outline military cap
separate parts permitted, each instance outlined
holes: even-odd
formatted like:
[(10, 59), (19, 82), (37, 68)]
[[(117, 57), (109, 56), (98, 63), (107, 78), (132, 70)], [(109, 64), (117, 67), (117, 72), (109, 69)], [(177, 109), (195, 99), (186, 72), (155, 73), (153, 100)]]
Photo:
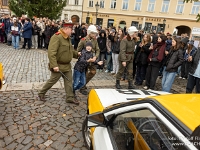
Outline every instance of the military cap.
[(64, 23), (63, 22), (62, 27), (66, 27), (73, 28), (74, 24), (72, 23)]

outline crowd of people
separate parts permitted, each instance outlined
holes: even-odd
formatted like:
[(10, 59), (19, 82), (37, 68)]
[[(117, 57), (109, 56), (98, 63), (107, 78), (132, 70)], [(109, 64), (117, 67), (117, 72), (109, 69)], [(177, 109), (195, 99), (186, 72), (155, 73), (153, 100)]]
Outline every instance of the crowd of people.
[[(120, 81), (128, 82), (128, 88), (134, 90), (133, 79), (135, 79), (134, 85), (146, 85), (143, 87), (145, 90), (149, 89), (154, 90), (155, 88), (156, 81), (158, 77), (162, 78), (162, 91), (170, 92), (171, 88), (176, 76), (177, 76), (181, 79), (188, 79), (186, 90), (187, 93), (191, 93), (196, 85), (196, 93), (200, 93), (200, 50), (194, 46), (194, 41), (190, 40), (187, 34), (182, 34), (181, 36), (173, 35), (173, 36), (169, 33), (165, 34), (161, 32), (152, 31), (152, 33), (146, 33), (142, 30), (138, 31), (136, 27), (132, 26), (128, 28), (115, 27), (103, 28), (99, 26), (75, 23), (72, 28), (71, 37), (70, 41), (75, 51), (83, 52), (83, 58), (82, 55), (75, 66), (74, 91), (79, 89), (82, 94), (87, 94), (86, 87), (85, 85), (93, 78), (97, 71), (101, 72), (104, 71), (116, 77), (116, 88), (120, 90)], [(0, 21), (0, 29), (1, 41), (11, 46), (11, 42), (15, 49), (19, 49), (19, 42), (21, 38), (24, 38), (24, 43), (22, 48), (25, 49), (27, 43), (27, 49), (36, 48), (44, 48), (48, 50), (50, 40), (52, 36), (59, 32), (64, 21), (57, 21), (46, 18), (36, 18), (30, 19), (23, 16), (19, 18), (6, 15)], [(88, 51), (92, 51), (93, 58), (88, 58)], [(81, 65), (86, 68), (81, 69)]]

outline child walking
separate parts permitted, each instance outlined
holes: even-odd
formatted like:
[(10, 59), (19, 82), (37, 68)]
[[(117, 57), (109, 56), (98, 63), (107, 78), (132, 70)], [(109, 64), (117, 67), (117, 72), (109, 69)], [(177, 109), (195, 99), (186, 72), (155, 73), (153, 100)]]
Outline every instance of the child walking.
[(83, 87), (86, 83), (86, 68), (93, 63), (100, 65), (104, 64), (103, 63), (103, 61), (99, 61), (98, 63), (93, 60), (92, 44), (91, 42), (87, 42), (85, 47), (86, 48), (82, 50), (81, 55), (76, 63), (74, 67), (73, 82), (73, 91), (75, 96), (75, 91)]

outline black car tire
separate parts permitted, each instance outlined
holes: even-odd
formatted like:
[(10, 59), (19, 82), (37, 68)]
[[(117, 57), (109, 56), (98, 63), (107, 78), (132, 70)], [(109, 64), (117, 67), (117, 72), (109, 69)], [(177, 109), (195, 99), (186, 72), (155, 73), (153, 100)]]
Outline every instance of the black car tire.
[[(88, 149), (88, 150), (92, 150), (93, 148), (92, 149), (92, 144), (91, 140), (89, 136), (89, 131), (87, 127), (87, 119), (85, 118), (82, 125), (82, 133), (85, 145)], [(88, 135), (87, 133), (88, 131)]]

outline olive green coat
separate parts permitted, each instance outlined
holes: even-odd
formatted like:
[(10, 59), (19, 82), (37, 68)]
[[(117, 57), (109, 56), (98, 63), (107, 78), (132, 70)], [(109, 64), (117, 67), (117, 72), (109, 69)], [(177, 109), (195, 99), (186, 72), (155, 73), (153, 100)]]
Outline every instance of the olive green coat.
[(94, 53), (94, 57), (95, 55), (97, 59), (100, 53), (100, 51), (97, 40), (96, 39), (92, 39), (90, 40), (87, 35), (87, 37), (86, 37), (81, 39), (78, 45), (77, 50), (79, 52), (81, 52), (83, 48), (85, 48), (86, 43), (89, 41), (92, 43), (92, 52)]
[(133, 61), (134, 57), (135, 45), (135, 41), (134, 39), (130, 40), (127, 40), (127, 38), (125, 38), (121, 41), (120, 46), (119, 61), (124, 62), (128, 62)]
[(74, 50), (74, 49), (71, 43), (71, 39), (68, 37), (66, 35), (62, 30), (59, 30), (59, 32), (53, 35), (51, 38), (48, 49), (48, 55), (50, 66), (49, 65), (50, 69), (51, 69), (55, 67), (59, 67), (59, 70), (63, 72), (66, 72), (71, 70), (71, 63), (72, 58), (78, 58), (78, 52)]

